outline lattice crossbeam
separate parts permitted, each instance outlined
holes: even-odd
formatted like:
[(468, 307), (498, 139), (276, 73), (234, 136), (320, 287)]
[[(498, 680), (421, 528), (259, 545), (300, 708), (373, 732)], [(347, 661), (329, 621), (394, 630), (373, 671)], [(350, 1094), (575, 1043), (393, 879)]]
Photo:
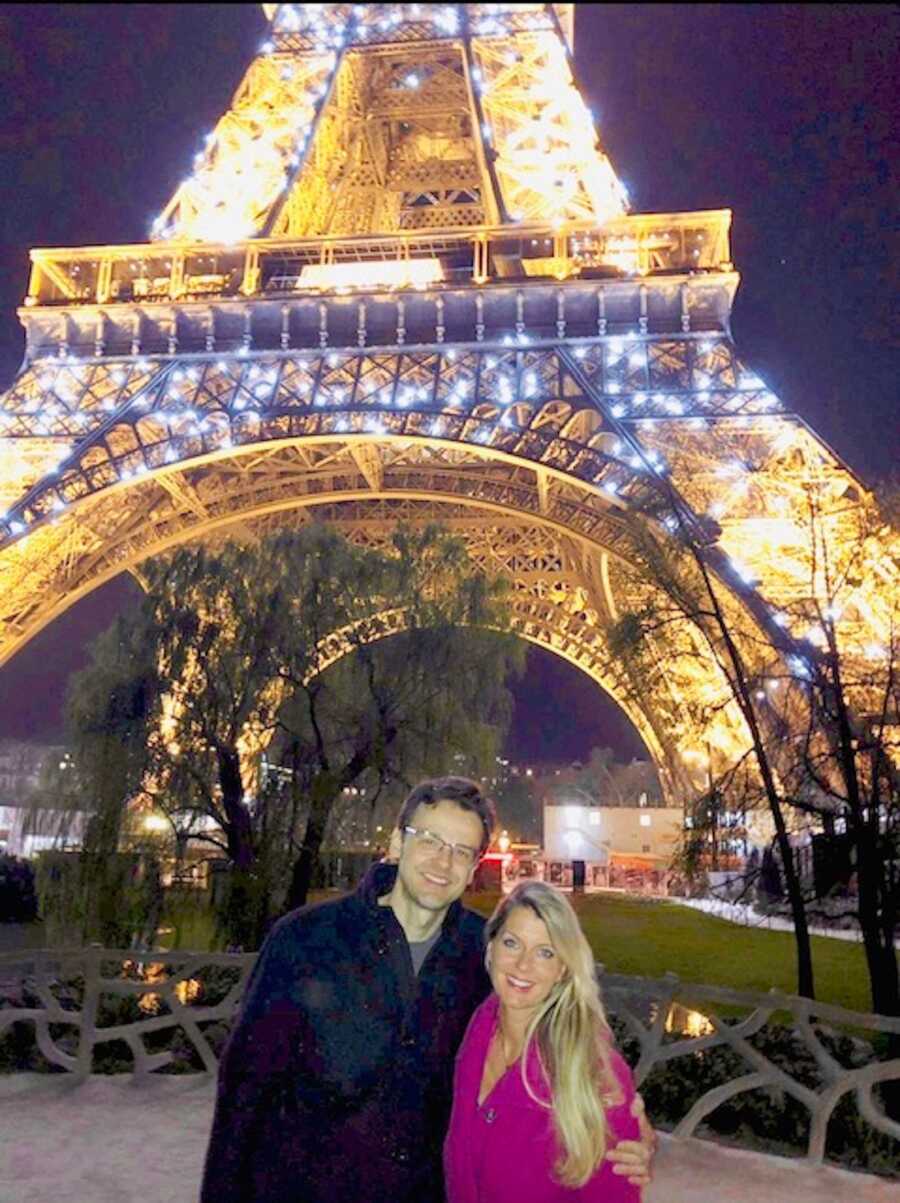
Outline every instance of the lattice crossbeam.
[(212, 242), (235, 243), (258, 232), (303, 154), (322, 101), (333, 78), (338, 56), (331, 52), (296, 55), (260, 55), (251, 66), (233, 99), (232, 106), (206, 138), (204, 149), (196, 155), (193, 174), (182, 184), (153, 226), (155, 238), (201, 239)]
[(599, 149), (592, 116), (574, 83), (570, 53), (549, 22), (546, 31), (504, 39), (476, 39), (474, 47), (474, 84), (480, 95), (484, 119), (483, 133), (496, 151), (496, 169), (506, 213), (512, 220), (546, 220), (589, 219), (601, 223), (622, 216), (627, 210), (627, 196), (606, 156)]

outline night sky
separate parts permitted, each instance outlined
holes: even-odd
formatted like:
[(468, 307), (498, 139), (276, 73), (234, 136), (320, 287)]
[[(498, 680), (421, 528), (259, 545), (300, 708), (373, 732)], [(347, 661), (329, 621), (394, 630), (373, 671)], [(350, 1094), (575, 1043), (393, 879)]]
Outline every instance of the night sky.
[[(893, 68), (898, 58), (896, 7), (887, 5), (591, 5), (576, 14), (576, 60), (588, 101), (598, 116), (601, 138), (638, 212), (733, 208), (732, 254), (742, 277), (732, 324), (741, 355), (790, 408), (797, 410), (870, 486), (897, 470), (898, 433), (896, 380), (898, 259), (892, 236), (897, 206)], [(166, 203), (229, 100), (265, 31), (260, 5), (0, 5), (0, 71), (5, 83), (0, 133), (0, 390), (8, 387), (22, 358), (23, 337), (14, 312), (26, 290), (28, 248), (144, 241), (152, 219)], [(514, 760), (572, 759), (603, 743), (628, 756), (640, 751), (640, 741), (620, 711), (584, 676), (547, 653), (532, 650), (518, 699), (507, 751)], [(119, 579), (81, 602), (38, 637), (0, 673), (0, 737), (57, 739), (66, 676), (83, 662), (83, 647), (137, 592), (132, 582)]]

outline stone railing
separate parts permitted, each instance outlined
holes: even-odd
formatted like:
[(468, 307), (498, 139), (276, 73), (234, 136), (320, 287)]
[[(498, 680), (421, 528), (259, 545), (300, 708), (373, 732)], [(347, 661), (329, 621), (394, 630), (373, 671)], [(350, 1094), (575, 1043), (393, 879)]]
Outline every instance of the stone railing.
[[(896, 1046), (900, 1038), (900, 1020), (852, 1011), (773, 991), (763, 994), (681, 982), (674, 974), (655, 979), (615, 975), (598, 967), (605, 1001), (626, 1052), (637, 1058), (633, 1073), (647, 1096), (678, 1059), (689, 1058), (709, 1069), (714, 1056), (724, 1057), (725, 1078), (709, 1086), (709, 1073), (699, 1075), (697, 1091), (673, 1129), (676, 1137), (690, 1136), (718, 1108), (751, 1091), (765, 1090), (773, 1107), (790, 1095), (810, 1116), (806, 1156), (814, 1164), (824, 1160), (828, 1127), (840, 1102), (853, 1095), (860, 1119), (887, 1138), (900, 1141), (900, 1124), (886, 1115), (872, 1096), (875, 1085), (889, 1083), (900, 1092), (900, 1058), (880, 1059), (875, 1045)], [(189, 1057), (185, 1068), (213, 1074), (227, 1025), (235, 1013), (257, 954), (191, 953), (140, 953), (91, 947), (78, 950), (0, 954), (0, 1049), (12, 1024), (31, 1024), (38, 1050), (52, 1066), (84, 1079), (96, 1068), (97, 1050), (118, 1041), (130, 1050), (134, 1075), (148, 1074), (174, 1064), (173, 1050), (153, 1047), (178, 1034), (180, 1055)]]

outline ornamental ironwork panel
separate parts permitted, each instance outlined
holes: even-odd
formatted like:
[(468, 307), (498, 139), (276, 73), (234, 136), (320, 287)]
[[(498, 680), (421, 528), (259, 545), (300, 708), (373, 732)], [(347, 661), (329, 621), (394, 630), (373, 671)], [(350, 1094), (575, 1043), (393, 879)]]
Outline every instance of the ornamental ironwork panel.
[[(665, 1086), (665, 1077), (702, 1066), (689, 1106), (673, 1123), (675, 1137), (691, 1136), (716, 1109), (750, 1093), (766, 1091), (769, 1107), (779, 1108), (789, 1096), (809, 1114), (805, 1157), (814, 1164), (824, 1161), (828, 1126), (842, 1100), (851, 1097), (862, 1119), (879, 1133), (900, 1142), (900, 1123), (889, 1118), (872, 1091), (878, 1086), (900, 1082), (900, 1058), (880, 1056), (871, 1041), (900, 1037), (900, 1020), (855, 1011), (777, 992), (760, 993), (682, 982), (674, 973), (655, 979), (611, 974), (601, 965), (597, 969), (604, 999), (624, 1051), (632, 1061), (636, 1083), (652, 1101), (654, 1087)], [(228, 1025), (233, 1021), (257, 954), (140, 952), (92, 947), (76, 950), (0, 954), (0, 1042), (16, 1023), (28, 1025), (48, 1065), (82, 1079), (95, 1070), (99, 1049), (117, 1044), (127, 1046), (133, 1060), (129, 1071), (138, 1076), (173, 1068), (176, 1043), (182, 1071), (215, 1073)], [(161, 1036), (170, 1047), (158, 1048)]]

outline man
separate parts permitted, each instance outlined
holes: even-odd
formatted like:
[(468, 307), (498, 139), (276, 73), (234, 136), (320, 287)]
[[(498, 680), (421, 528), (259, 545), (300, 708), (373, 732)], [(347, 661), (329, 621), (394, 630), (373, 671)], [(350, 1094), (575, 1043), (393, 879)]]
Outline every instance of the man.
[[(491, 990), (484, 967), (483, 920), (459, 901), (490, 841), (495, 819), (493, 806), (474, 783), (455, 776), (420, 783), (402, 806), (390, 849), (398, 863), (374, 865), (355, 894), (288, 914), (274, 926), (262, 948), (220, 1065), (218, 1095), (200, 1203), (442, 1203), (441, 1151), (450, 1109), (454, 1057), (473, 1010)], [(645, 1182), (652, 1135), (647, 1127), (647, 1144), (624, 1143), (611, 1155), (632, 1181)]]

